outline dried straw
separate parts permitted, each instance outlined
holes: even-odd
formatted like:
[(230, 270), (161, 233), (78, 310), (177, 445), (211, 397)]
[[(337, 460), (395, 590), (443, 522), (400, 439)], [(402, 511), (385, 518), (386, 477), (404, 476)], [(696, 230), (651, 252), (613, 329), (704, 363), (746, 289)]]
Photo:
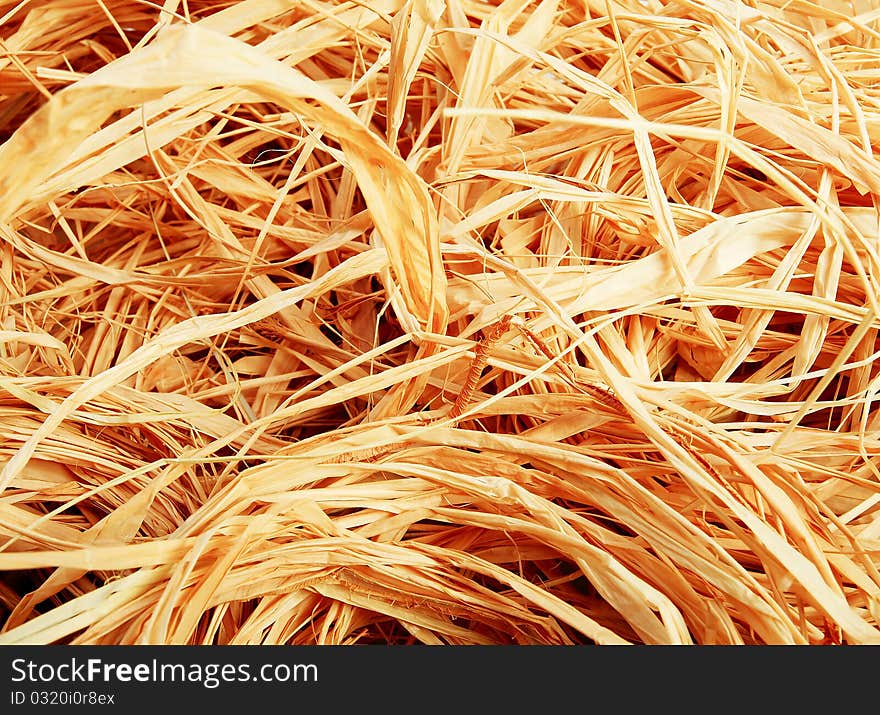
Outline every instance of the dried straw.
[(880, 162), (880, 13), (864, 3), (741, 3), (724, 0), (503, 0), (240, 1), (26, 0), (0, 4), (0, 643), (147, 644), (880, 643), (880, 371)]

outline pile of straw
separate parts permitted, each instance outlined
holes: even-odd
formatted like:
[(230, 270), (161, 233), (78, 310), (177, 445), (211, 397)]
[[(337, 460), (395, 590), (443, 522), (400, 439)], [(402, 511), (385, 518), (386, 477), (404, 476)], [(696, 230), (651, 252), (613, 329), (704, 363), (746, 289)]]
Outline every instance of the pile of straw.
[(880, 412), (875, 404), (880, 313), (880, 180), (880, 12), (862, 0), (737, 2), (733, 0), (365, 0), (166, 0), (2, 0), (0, 21), (0, 643), (305, 644), (880, 643)]

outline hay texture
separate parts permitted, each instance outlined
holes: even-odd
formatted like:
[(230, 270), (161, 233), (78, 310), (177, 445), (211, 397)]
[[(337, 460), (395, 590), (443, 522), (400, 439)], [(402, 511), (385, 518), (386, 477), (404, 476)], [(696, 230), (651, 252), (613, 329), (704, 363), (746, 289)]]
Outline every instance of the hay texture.
[(802, 2), (709, 0), (364, 0), (166, 0), (25, 0), (0, 7), (0, 644), (860, 644), (880, 642), (880, 412), (877, 407), (880, 282), (880, 10), (864, 0)]

